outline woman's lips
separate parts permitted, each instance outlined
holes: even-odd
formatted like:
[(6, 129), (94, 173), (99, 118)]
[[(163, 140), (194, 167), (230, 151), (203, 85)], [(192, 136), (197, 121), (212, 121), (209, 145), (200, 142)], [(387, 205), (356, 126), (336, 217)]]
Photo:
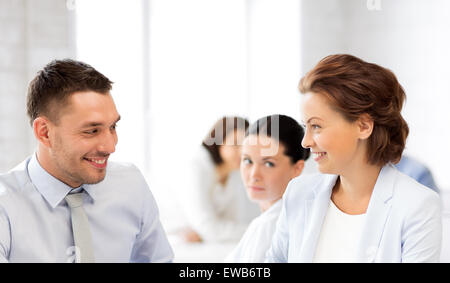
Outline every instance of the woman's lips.
[(312, 152), (314, 156), (314, 160), (317, 162), (321, 160), (326, 156), (326, 152)]
[(250, 189), (254, 191), (264, 191), (264, 188), (256, 186), (249, 186), (249, 190)]

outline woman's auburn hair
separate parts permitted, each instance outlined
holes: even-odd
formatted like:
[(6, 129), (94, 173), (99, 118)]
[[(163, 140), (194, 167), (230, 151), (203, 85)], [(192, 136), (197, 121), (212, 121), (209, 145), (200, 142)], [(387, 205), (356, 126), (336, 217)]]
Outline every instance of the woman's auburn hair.
[(401, 158), (409, 131), (409, 127), (401, 114), (401, 110), (406, 97), (405, 92), (392, 71), (375, 64), (366, 62), (354, 56), (346, 54), (338, 54), (325, 57), (310, 71), (300, 80), (299, 89), (302, 94), (309, 93), (314, 93), (323, 95), (327, 98), (334, 109), (343, 115), (346, 120), (353, 122), (364, 114), (368, 114), (374, 122), (373, 132), (368, 140), (367, 157), (369, 163), (382, 166), (390, 162), (398, 163)]

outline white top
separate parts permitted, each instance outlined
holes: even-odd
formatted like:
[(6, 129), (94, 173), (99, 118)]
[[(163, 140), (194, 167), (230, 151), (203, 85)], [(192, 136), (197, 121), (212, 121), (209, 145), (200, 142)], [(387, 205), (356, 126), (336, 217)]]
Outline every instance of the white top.
[(356, 262), (357, 260), (358, 243), (361, 236), (366, 214), (352, 215), (344, 213), (338, 208), (336, 206), (332, 200), (330, 200), (328, 209), (323, 224), (320, 236), (318, 242), (313, 262)]
[(196, 154), (185, 173), (184, 178), (184, 182), (180, 182), (179, 193), (179, 199), (189, 224), (201, 237), (204, 241), (220, 241), (231, 240), (238, 241), (242, 236), (252, 219), (260, 214), (259, 206), (249, 200), (239, 172), (238, 170), (231, 172), (225, 185), (218, 182), (218, 177), (215, 170), (215, 166), (209, 153), (203, 146)]
[(275, 203), (266, 211), (252, 221), (236, 248), (229, 254), (224, 262), (249, 263), (260, 263), (264, 262), (266, 252), (270, 247), (273, 235), (276, 227), (276, 223), (282, 207), (282, 203), (281, 199)]

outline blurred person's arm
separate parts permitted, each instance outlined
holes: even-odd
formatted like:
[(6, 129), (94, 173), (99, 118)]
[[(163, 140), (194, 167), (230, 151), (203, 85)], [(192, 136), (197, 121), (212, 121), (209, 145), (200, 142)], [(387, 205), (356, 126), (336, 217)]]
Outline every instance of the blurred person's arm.
[(182, 229), (180, 233), (181, 233), (182, 238), (187, 242), (201, 242), (203, 241), (199, 234), (196, 231), (189, 227)]
[[(203, 241), (215, 241), (238, 240), (241, 238), (249, 223), (240, 223), (236, 221), (225, 219), (219, 216), (214, 208), (211, 195), (213, 187), (215, 183), (214, 166), (210, 168), (204, 164), (193, 163), (186, 174), (184, 180), (180, 182), (180, 186), (178, 190), (181, 196), (180, 201), (191, 228)], [(228, 209), (237, 209), (232, 202)], [(197, 236), (190, 232), (191, 239), (195, 239)]]

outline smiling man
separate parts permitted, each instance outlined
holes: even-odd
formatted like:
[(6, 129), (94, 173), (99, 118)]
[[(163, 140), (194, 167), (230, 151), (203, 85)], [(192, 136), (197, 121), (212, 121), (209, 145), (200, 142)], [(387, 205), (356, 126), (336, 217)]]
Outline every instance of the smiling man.
[(120, 117), (110, 93), (112, 82), (89, 65), (74, 60), (57, 60), (48, 64), (30, 83), (27, 100), (27, 110), (38, 145), (36, 152), (11, 171), (0, 176), (0, 262), (169, 262), (173, 260), (173, 253), (159, 219), (158, 208), (143, 176), (134, 165), (109, 162), (110, 155), (114, 153), (118, 140), (116, 127)]

